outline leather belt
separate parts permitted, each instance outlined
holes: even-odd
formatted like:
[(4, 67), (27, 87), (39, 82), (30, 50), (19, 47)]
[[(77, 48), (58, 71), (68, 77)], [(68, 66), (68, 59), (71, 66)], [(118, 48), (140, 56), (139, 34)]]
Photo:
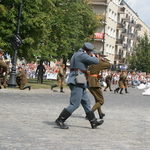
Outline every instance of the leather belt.
[(89, 74), (88, 76), (94, 77), (98, 77), (100, 75), (96, 74)]
[(71, 68), (70, 71), (81, 71), (83, 73), (87, 74), (87, 70), (82, 70), (78, 68)]

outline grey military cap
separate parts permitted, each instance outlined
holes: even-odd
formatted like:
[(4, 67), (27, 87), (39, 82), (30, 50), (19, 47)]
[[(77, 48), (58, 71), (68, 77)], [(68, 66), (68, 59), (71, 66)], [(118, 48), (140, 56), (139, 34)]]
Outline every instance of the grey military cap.
[(93, 51), (94, 49), (94, 45), (88, 42), (86, 42), (85, 44), (84, 42), (83, 48), (84, 50)]

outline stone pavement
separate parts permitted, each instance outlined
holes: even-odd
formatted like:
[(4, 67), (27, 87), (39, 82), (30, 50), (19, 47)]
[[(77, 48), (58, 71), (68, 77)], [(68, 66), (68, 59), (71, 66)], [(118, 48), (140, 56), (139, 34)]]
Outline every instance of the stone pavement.
[[(15, 89), (1, 89), (0, 92), (0, 150), (150, 150), (150, 96), (142, 96), (142, 91), (135, 88), (130, 88), (129, 91), (131, 93), (122, 95), (118, 94), (114, 94), (108, 91), (104, 93), (105, 99), (105, 103), (102, 108), (106, 115), (104, 119), (104, 124), (96, 129), (91, 129), (90, 125), (88, 121), (84, 119), (85, 114), (82, 107), (76, 110), (70, 118), (66, 122), (69, 126), (69, 130), (63, 130), (56, 127), (54, 121), (58, 116), (64, 107), (68, 105), (70, 93), (68, 89), (65, 89), (65, 93), (52, 92), (48, 89), (42, 89), (27, 91), (29, 90), (22, 91)], [(94, 104), (93, 98), (90, 94), (91, 99), (91, 103)], [(97, 115), (97, 111), (95, 114)]]

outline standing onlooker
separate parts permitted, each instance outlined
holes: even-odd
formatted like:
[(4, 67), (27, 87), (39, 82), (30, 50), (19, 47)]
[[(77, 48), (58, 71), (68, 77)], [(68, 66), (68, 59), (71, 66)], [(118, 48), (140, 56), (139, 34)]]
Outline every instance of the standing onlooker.
[(43, 61), (40, 61), (40, 63), (37, 67), (35, 75), (36, 73), (37, 75), (37, 83), (41, 83), (42, 85), (43, 81), (43, 75), (45, 74), (46, 70), (43, 64)]

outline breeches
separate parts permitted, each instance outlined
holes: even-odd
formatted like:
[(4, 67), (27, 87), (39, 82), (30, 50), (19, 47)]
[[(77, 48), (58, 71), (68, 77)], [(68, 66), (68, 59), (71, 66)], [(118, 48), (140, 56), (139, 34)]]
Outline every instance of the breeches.
[(61, 79), (58, 79), (57, 83), (59, 87), (63, 87), (64, 83), (64, 79), (63, 78), (59, 78)]
[(71, 84), (69, 86), (71, 91), (70, 102), (69, 106), (66, 108), (69, 113), (70, 111), (71, 115), (80, 105), (81, 104), (83, 106), (84, 110), (86, 113), (90, 111), (91, 111), (90, 100), (87, 92), (85, 88), (81, 87)]
[(94, 96), (95, 100), (96, 103), (100, 103), (100, 105), (103, 105), (104, 101), (104, 99), (102, 91), (100, 87), (90, 87), (89, 90), (93, 96)]

